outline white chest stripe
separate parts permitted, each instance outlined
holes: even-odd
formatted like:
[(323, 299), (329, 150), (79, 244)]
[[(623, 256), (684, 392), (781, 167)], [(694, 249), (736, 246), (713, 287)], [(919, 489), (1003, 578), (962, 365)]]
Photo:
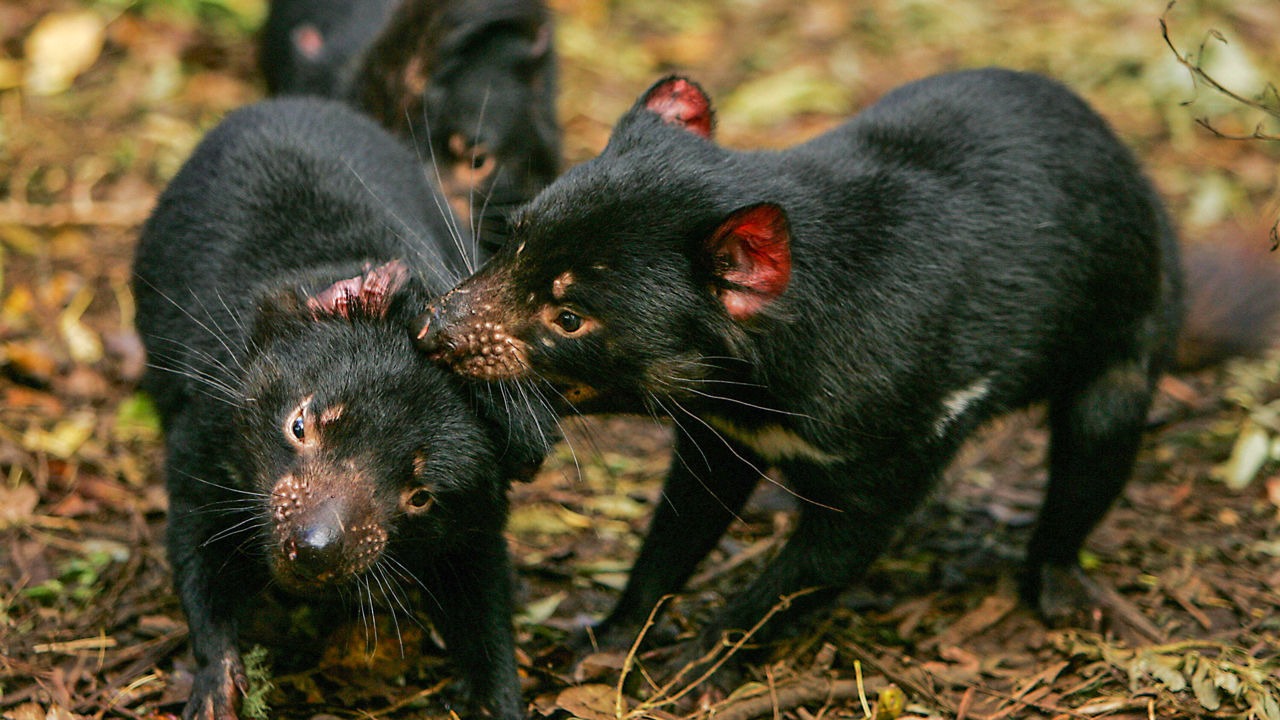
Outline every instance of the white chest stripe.
[(948, 426), (962, 415), (970, 406), (979, 401), (987, 395), (990, 389), (991, 377), (984, 377), (967, 387), (956, 391), (947, 396), (942, 403), (942, 412), (935, 422), (935, 432), (940, 436), (944, 435)]
[(726, 436), (743, 444), (768, 461), (774, 462), (791, 459), (804, 460), (821, 464), (833, 464), (842, 462), (844, 458), (826, 452), (812, 445), (795, 433), (778, 425), (768, 425), (757, 428), (745, 428), (719, 416), (709, 415), (702, 419)]

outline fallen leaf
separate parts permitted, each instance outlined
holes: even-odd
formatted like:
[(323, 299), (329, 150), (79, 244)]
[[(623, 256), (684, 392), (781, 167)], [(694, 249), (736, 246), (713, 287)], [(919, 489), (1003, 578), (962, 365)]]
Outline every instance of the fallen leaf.
[(961, 644), (964, 640), (977, 634), (998, 622), (1017, 606), (1018, 598), (1010, 592), (1009, 594), (996, 594), (988, 596), (975, 608), (958, 619), (928, 644), (937, 647), (957, 646)]
[(23, 435), (23, 446), (34, 452), (45, 452), (57, 458), (64, 459), (70, 458), (91, 436), (95, 425), (95, 415), (90, 411), (82, 411), (65, 420), (59, 422), (48, 432), (33, 427)]
[(1267, 496), (1269, 501), (1278, 508), (1280, 508), (1280, 475), (1276, 475), (1271, 477), (1266, 481), (1265, 485)]
[(556, 705), (581, 720), (617, 720), (615, 701), (617, 696), (617, 688), (601, 684), (588, 684), (567, 688), (557, 696)]
[(86, 364), (97, 363), (103, 356), (102, 344), (96, 333), (80, 322), (80, 318), (92, 301), (93, 296), (88, 287), (82, 287), (75, 295), (68, 306), (59, 317), (59, 328), (66, 343), (71, 356), (75, 361)]
[(15, 341), (0, 347), (0, 364), (8, 365), (20, 374), (40, 383), (49, 383), (57, 371), (58, 363), (51, 350), (44, 342), (37, 340)]
[(583, 658), (574, 668), (574, 681), (581, 683), (590, 680), (598, 679), (610, 674), (620, 672), (625, 663), (626, 653), (618, 651), (608, 651), (592, 653)]
[(40, 236), (30, 229), (21, 225), (3, 224), (0, 227), (0, 240), (16, 251), (26, 255), (33, 256), (39, 254), (43, 246)]
[(21, 483), (11, 488), (0, 483), (0, 529), (28, 524), (39, 501), (39, 494), (33, 486), (25, 483)]
[(24, 49), (27, 67), (24, 82), (25, 89), (33, 95), (53, 95), (68, 89), (75, 78), (94, 64), (102, 50), (104, 22), (97, 12), (89, 10), (50, 13), (40, 20), (27, 37)]
[(8, 59), (0, 59), (0, 90), (4, 90), (16, 87), (21, 83), (22, 77), (22, 71), (20, 63), (14, 60)]
[(159, 437), (161, 429), (158, 413), (149, 396), (138, 391), (120, 403), (115, 415), (112, 432), (117, 441), (141, 440), (148, 441)]
[(1251, 420), (1246, 420), (1235, 442), (1230, 456), (1227, 462), (1215, 470), (1229, 488), (1238, 491), (1249, 485), (1253, 480), (1268, 458), (1271, 438), (1269, 433), (1265, 428)]
[(567, 596), (567, 592), (561, 591), (526, 605), (524, 610), (517, 618), (517, 622), (528, 624), (542, 624), (553, 615), (555, 611)]

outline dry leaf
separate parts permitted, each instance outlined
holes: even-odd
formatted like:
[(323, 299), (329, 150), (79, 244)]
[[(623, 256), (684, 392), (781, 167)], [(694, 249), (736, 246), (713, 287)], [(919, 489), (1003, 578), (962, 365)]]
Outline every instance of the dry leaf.
[(1217, 469), (1228, 488), (1238, 491), (1249, 485), (1268, 458), (1271, 439), (1267, 430), (1252, 420), (1246, 420), (1237, 438), (1227, 463)]
[(26, 90), (34, 95), (52, 95), (67, 90), (76, 77), (94, 64), (102, 50), (104, 22), (96, 12), (89, 10), (51, 13), (40, 20), (28, 36), (25, 44), (26, 72), (24, 83)]
[(93, 294), (87, 287), (83, 287), (76, 294), (69, 305), (59, 317), (59, 327), (72, 358), (79, 363), (91, 364), (101, 360), (103, 353), (103, 348), (97, 334), (80, 322), (80, 318), (92, 300)]
[(37, 428), (32, 428), (23, 435), (23, 446), (33, 452), (44, 452), (60, 459), (68, 459), (91, 437), (95, 423), (95, 415), (90, 411), (82, 411), (56, 424), (53, 429), (47, 432)]
[(558, 695), (556, 701), (557, 706), (581, 720), (617, 720), (616, 705), (617, 689), (611, 686), (600, 684), (588, 684), (568, 688)]
[(555, 611), (567, 596), (567, 592), (561, 591), (526, 605), (524, 611), (517, 618), (518, 622), (529, 624), (543, 624), (553, 615)]
[(35, 488), (28, 484), (22, 483), (11, 488), (0, 484), (0, 529), (27, 524), (30, 520), (39, 501), (39, 495)]

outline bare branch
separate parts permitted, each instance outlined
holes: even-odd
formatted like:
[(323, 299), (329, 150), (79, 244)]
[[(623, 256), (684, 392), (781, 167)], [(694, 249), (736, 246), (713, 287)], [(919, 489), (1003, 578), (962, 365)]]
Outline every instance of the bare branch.
[[(1251, 99), (1243, 96), (1224, 86), (1204, 70), (1200, 62), (1209, 41), (1214, 40), (1226, 44), (1227, 40), (1219, 31), (1211, 29), (1201, 43), (1196, 55), (1179, 51), (1170, 37), (1167, 18), (1177, 0), (1170, 0), (1159, 20), (1162, 37), (1177, 61), (1191, 72), (1193, 82), (1198, 81), (1218, 92), (1245, 106), (1262, 112), (1276, 119), (1280, 119), (1280, 95), (1275, 86), (1269, 83), (1260, 99)], [(1207, 118), (1198, 118), (1195, 122), (1220, 138), (1236, 140), (1280, 140), (1280, 135), (1263, 132), (1263, 124), (1259, 123), (1252, 135), (1236, 135), (1222, 132), (1213, 127)], [(1269, 96), (1272, 100), (1273, 105), (1264, 101)]]

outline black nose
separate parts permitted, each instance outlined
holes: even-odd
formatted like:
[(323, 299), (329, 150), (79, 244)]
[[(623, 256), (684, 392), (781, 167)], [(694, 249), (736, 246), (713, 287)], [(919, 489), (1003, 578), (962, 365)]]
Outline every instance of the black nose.
[(335, 574), (341, 572), (342, 544), (342, 529), (333, 523), (321, 521), (304, 528), (298, 534), (295, 541), (296, 553), (293, 560), (296, 571), (301, 575), (314, 579), (323, 579), (330, 574)]
[(432, 305), (424, 313), (414, 320), (412, 328), (416, 345), (423, 353), (434, 354), (446, 350), (449, 345), (444, 328), (445, 324), (438, 308)]

